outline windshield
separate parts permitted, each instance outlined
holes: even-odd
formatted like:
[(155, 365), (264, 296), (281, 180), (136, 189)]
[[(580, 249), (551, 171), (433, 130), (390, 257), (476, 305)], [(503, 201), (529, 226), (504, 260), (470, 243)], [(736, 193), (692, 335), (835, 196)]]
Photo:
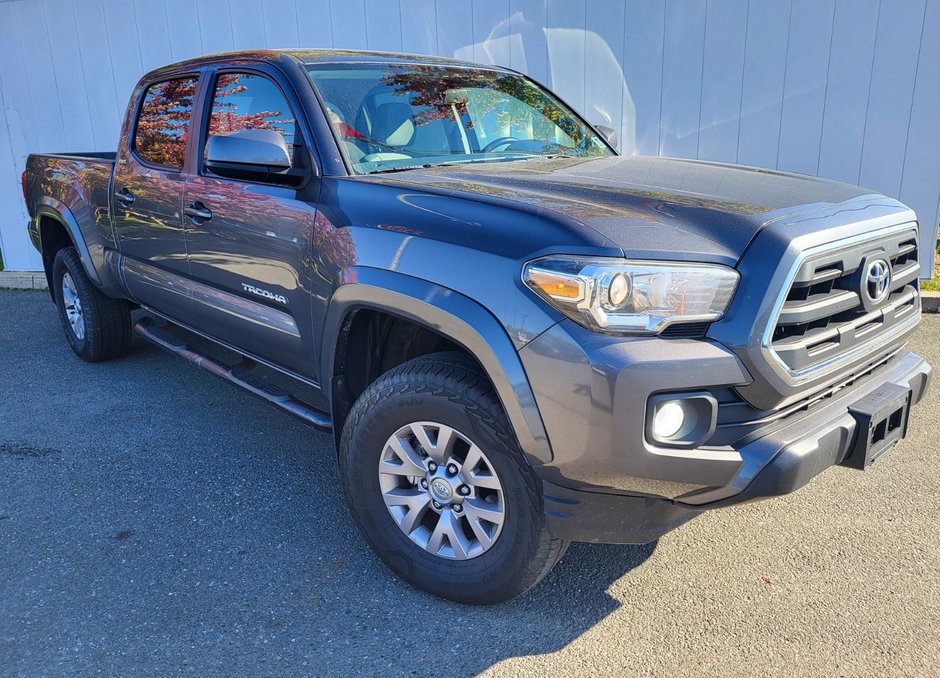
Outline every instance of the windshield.
[(444, 164), (523, 159), (542, 156), (584, 157), (613, 155), (609, 147), (572, 111), (551, 94), (522, 76), (493, 70), (432, 65), (355, 63), (351, 64), (313, 64), (306, 67), (322, 99), (342, 149), (355, 173), (362, 174)]

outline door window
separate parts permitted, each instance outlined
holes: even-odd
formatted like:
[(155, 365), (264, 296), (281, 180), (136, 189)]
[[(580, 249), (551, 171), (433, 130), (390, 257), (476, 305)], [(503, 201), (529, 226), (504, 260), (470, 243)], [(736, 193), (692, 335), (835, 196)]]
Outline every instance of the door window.
[(183, 168), (192, 109), (198, 85), (198, 78), (190, 77), (170, 80), (150, 85), (147, 89), (137, 117), (133, 144), (137, 154), (148, 163), (174, 169)]
[(209, 135), (224, 135), (246, 130), (273, 130), (279, 132), (283, 137), (294, 158), (295, 119), (290, 107), (281, 91), (275, 83), (263, 76), (245, 73), (224, 73), (217, 77), (213, 98), (212, 109), (209, 125)]

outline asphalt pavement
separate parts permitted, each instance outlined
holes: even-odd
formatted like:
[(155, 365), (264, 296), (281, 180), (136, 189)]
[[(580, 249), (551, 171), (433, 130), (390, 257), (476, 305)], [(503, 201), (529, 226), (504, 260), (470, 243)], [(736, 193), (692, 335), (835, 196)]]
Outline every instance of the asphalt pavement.
[[(553, 675), (938, 675), (940, 612), (940, 389), (936, 385), (912, 416), (910, 437), (866, 472), (834, 467), (801, 491), (783, 498), (707, 513), (647, 547), (576, 545), (542, 584), (516, 601), (485, 609), (444, 602), (408, 587), (389, 572), (362, 541), (342, 501), (331, 439), (189, 364), (139, 341), (128, 357), (105, 364), (85, 365), (69, 351), (47, 292), (0, 292), (0, 675), (168, 674), (225, 675)], [(912, 344), (940, 367), (940, 316), (926, 317)]]

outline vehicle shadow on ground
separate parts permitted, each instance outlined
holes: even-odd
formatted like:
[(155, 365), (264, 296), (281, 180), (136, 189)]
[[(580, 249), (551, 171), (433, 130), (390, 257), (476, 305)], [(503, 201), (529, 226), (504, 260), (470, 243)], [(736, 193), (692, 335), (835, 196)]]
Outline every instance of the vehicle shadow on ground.
[[(269, 646), (290, 641), (283, 649), (294, 649), (293, 661), (306, 661), (322, 670), (342, 667), (343, 673), (380, 673), (474, 675), (507, 658), (555, 652), (566, 646), (622, 605), (607, 593), (609, 586), (649, 559), (657, 545), (633, 546), (573, 544), (559, 565), (533, 590), (513, 601), (490, 607), (467, 606), (441, 600), (415, 589), (398, 579), (367, 547), (346, 508), (338, 481), (332, 434), (318, 433), (277, 413), (278, 421), (291, 432), (272, 431), (262, 436), (270, 441), (268, 463), (254, 466), (257, 483), (284, 483), (293, 499), (282, 511), (254, 517), (254, 524), (245, 535), (249, 553), (243, 570), (231, 573), (249, 582), (258, 576), (268, 579), (263, 595), (253, 597), (251, 617), (258, 614)], [(242, 443), (229, 449), (229, 455), (254, 457), (257, 452), (251, 446), (251, 416), (243, 420), (246, 430), (233, 433)], [(285, 567), (285, 552), (270, 545), (266, 535), (278, 533), (291, 542), (291, 567)], [(246, 397), (245, 412), (267, 419), (265, 403)], [(211, 389), (235, 390), (201, 374)], [(265, 494), (264, 486), (254, 489), (243, 487), (242, 494)], [(245, 669), (257, 664), (248, 654)], [(284, 615), (266, 615), (280, 606)], [(231, 397), (244, 398), (237, 391)]]
[[(0, 433), (0, 488), (4, 513), (0, 522), (0, 578), (5, 582), (0, 630), (0, 663), (15, 673), (42, 672), (56, 662), (66, 662), (70, 672), (165, 673), (186, 667), (201, 675), (271, 673), (473, 675), (507, 658), (552, 652), (565, 647), (621, 605), (606, 592), (611, 584), (644, 563), (656, 546), (575, 545), (542, 584), (517, 600), (486, 608), (453, 604), (415, 590), (395, 577), (367, 547), (347, 511), (338, 481), (332, 436), (315, 431), (186, 362), (137, 340), (130, 356), (102, 365), (83, 364), (67, 351), (50, 304), (46, 312), (22, 316), (12, 349), (33, 357), (10, 363), (11, 397), (24, 404)], [(69, 417), (49, 417), (48, 412), (69, 412)], [(19, 453), (36, 447), (49, 454)], [(82, 408), (74, 407), (75, 393), (81, 394)]]

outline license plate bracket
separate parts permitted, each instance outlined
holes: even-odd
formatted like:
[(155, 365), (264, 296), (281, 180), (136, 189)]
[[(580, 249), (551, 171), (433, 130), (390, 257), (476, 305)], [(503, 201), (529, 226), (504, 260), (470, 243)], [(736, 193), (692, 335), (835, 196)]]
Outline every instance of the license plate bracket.
[(849, 407), (849, 411), (858, 423), (853, 451), (842, 464), (862, 470), (866, 469), (906, 436), (908, 424), (911, 395), (911, 389), (899, 385), (889, 383), (883, 385), (859, 401)]

